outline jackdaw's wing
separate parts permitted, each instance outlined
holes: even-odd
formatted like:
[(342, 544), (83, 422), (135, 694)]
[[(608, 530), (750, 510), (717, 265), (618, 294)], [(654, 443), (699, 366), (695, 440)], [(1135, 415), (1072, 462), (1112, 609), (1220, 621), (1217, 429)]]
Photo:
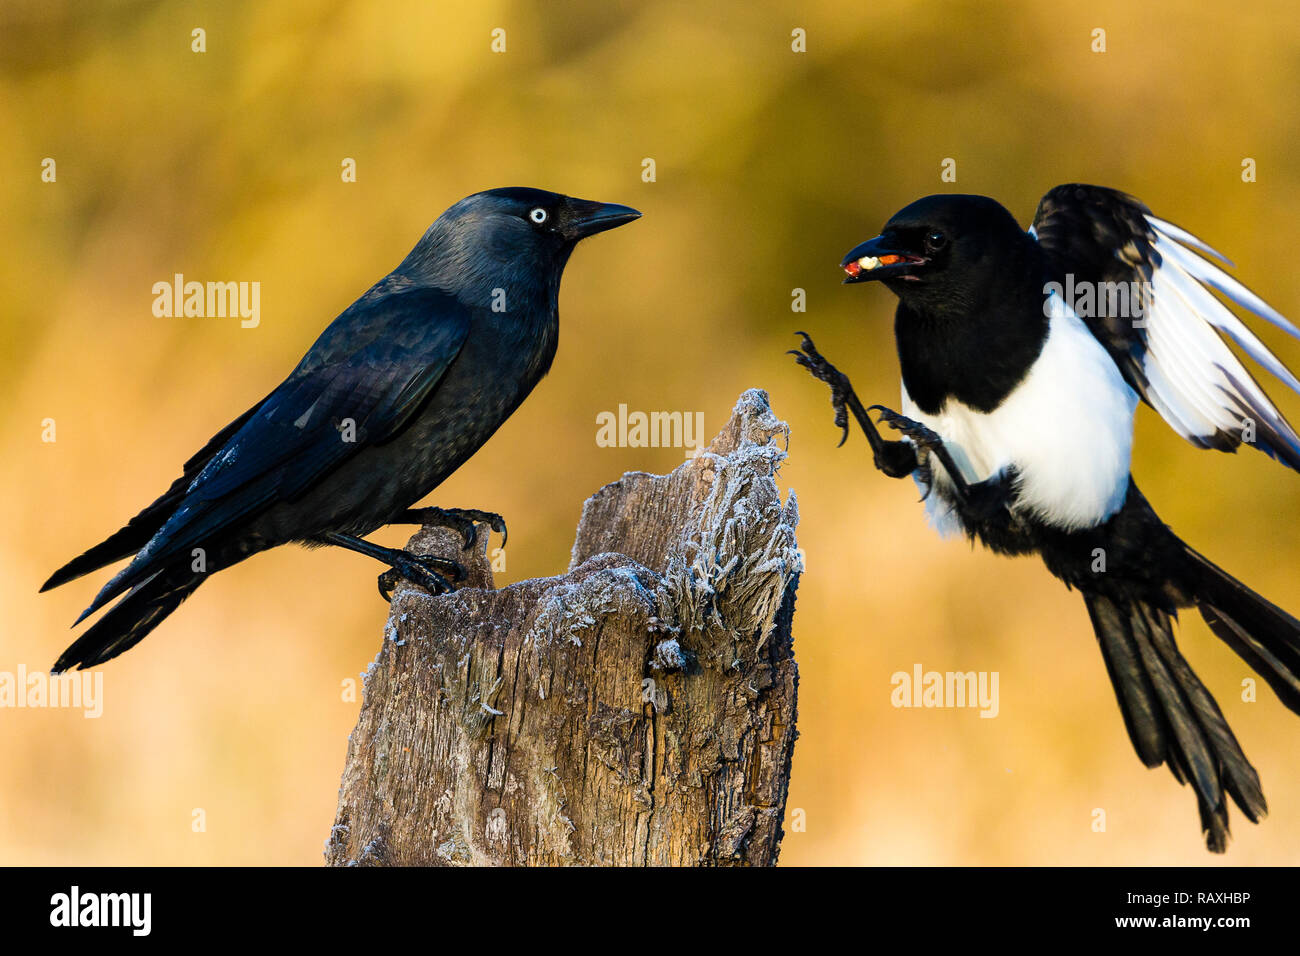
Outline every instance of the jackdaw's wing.
[(127, 566), (105, 586), (79, 621), (182, 555), (188, 560), (190, 551), (278, 502), (294, 500), (360, 450), (392, 439), (420, 408), (461, 349), (469, 327), (471, 311), (448, 294), (431, 288), (362, 298), (334, 321), (287, 379), (259, 405), (192, 481), (170, 518)]
[[(1208, 258), (1232, 266), (1221, 254), (1179, 227), (1156, 217), (1136, 198), (1102, 187), (1073, 184), (1055, 187), (1040, 201), (1031, 230), (1047, 255), (1055, 281), (1080, 291), (1091, 285), (1093, 309), (1076, 309), (1093, 334), (1107, 349), (1130, 385), (1183, 437), (1199, 447), (1233, 452), (1243, 440), (1300, 471), (1300, 438), (1220, 335), (1222, 331), (1254, 360), (1298, 393), (1300, 381), (1211, 290), (1299, 338), (1300, 330)], [(1128, 309), (1113, 307), (1127, 301)]]

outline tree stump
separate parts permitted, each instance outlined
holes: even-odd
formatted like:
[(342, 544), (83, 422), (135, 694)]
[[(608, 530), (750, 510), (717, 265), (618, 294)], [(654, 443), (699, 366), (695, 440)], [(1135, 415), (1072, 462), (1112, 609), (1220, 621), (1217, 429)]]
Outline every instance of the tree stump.
[(774, 865), (779, 849), (795, 731), (797, 672), (790, 632), (801, 563), (796, 543), (797, 506), (793, 492), (783, 505), (775, 480), (789, 428), (772, 413), (765, 392), (749, 389), (709, 448), (665, 476), (629, 472), (585, 501), (567, 574), (493, 589), (485, 527), (471, 552), (447, 529), (425, 527), (410, 540), (412, 550), (460, 559), (470, 574), (461, 590), (435, 598), (403, 581), (394, 596), (382, 647), (366, 674), (363, 707), (349, 742), (336, 819), (324, 851), (329, 865)]

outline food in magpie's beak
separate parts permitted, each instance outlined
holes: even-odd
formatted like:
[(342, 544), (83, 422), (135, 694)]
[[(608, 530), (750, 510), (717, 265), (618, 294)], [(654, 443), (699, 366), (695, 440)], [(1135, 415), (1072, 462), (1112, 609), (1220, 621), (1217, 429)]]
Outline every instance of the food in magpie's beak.
[(871, 270), (883, 265), (891, 265), (908, 259), (908, 257), (901, 255), (888, 254), (881, 257), (865, 256), (850, 262), (843, 267), (850, 276), (856, 276), (862, 272)]

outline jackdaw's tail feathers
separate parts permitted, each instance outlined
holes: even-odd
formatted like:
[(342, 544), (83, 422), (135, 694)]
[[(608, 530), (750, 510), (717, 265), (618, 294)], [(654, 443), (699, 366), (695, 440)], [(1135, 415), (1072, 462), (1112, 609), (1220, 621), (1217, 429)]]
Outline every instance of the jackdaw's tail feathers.
[(1173, 635), (1173, 614), (1135, 598), (1121, 599), (1096, 592), (1083, 593), (1130, 738), (1140, 758), (1150, 768), (1166, 763), (1179, 783), (1191, 783), (1196, 793), (1203, 834), (1210, 851), (1224, 853), (1230, 836), (1226, 795), (1230, 795), (1247, 818), (1256, 823), (1268, 812), (1258, 775), (1244, 754), (1215, 701), (1178, 650)]
[(52, 668), (56, 674), (72, 668), (85, 669), (99, 665), (125, 652), (145, 637), (201, 584), (206, 575), (192, 572), (186, 564), (162, 569), (133, 588), (63, 652)]
[(161, 510), (156, 502), (121, 529), (102, 542), (73, 559), (52, 574), (40, 589), (42, 593), (138, 552), (159, 529), (170, 514), (170, 510)]
[(39, 590), (44, 592), (105, 566), (136, 554), (163, 526), (184, 497), (188, 488), (198, 475), (241, 427), (246, 423), (261, 406), (259, 402), (212, 437), (202, 449), (185, 462), (182, 475), (173, 482), (166, 492), (108, 538), (70, 561), (51, 575)]

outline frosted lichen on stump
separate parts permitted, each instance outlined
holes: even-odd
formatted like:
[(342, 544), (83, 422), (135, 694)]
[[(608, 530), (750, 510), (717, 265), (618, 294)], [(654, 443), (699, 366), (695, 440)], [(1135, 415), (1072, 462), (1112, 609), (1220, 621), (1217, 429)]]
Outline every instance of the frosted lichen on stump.
[(783, 503), (775, 479), (789, 430), (771, 411), (764, 391), (748, 390), (708, 449), (664, 477), (630, 472), (586, 501), (566, 575), (493, 588), (484, 532), (472, 554), (461, 551), (458, 537), (443, 529), (422, 529), (411, 541), (413, 550), (459, 558), (470, 570), (466, 587), (436, 599), (404, 582), (395, 594), (382, 648), (367, 673), (363, 707), (350, 740), (335, 824), (325, 847), (331, 865), (771, 865), (778, 855), (795, 733), (797, 672), (790, 633), (800, 566), (795, 536), (797, 509), (793, 492)]

